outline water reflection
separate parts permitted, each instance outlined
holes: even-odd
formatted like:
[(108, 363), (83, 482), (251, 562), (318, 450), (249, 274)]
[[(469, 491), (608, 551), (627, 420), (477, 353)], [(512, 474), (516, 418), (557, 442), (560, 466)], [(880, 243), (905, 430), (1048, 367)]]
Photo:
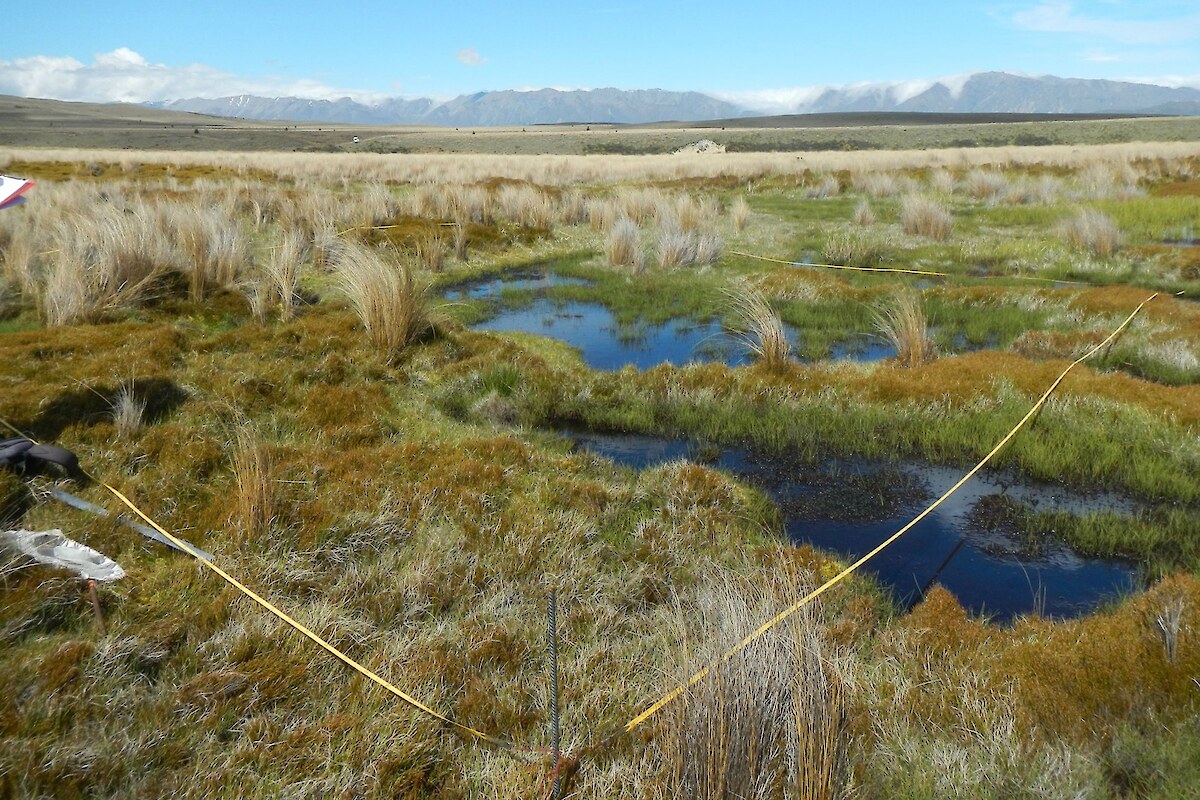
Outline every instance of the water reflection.
[[(1037, 509), (1081, 513), (1106, 511), (1130, 515), (1138, 510), (1134, 501), (1111, 493), (1082, 496), (1052, 485), (1019, 482), (1002, 474), (984, 472), (972, 479), (926, 518), (863, 567), (892, 589), (902, 604), (912, 603), (935, 581), (952, 591), (966, 608), (1001, 620), (1036, 612), (1061, 618), (1089, 612), (1106, 600), (1135, 588), (1136, 568), (1130, 563), (1082, 557), (1059, 541), (1031, 541), (989, 512), (996, 506), (1012, 502)], [(959, 470), (913, 462), (892, 463), (837, 459), (811, 465), (759, 454), (743, 448), (698, 451), (689, 441), (647, 436), (567, 432), (577, 446), (638, 470), (678, 459), (704, 460), (761, 488), (779, 505), (789, 539), (836, 552), (848, 559), (859, 558), (902, 527), (962, 477)]]

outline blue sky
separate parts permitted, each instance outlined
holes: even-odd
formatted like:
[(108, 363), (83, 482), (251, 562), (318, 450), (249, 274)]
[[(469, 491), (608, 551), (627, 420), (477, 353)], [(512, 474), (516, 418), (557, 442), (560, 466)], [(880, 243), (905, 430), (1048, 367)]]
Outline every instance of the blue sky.
[(0, 55), (0, 93), (74, 100), (139, 101), (246, 93), (319, 97), (449, 96), (486, 90), (542, 88), (654, 88), (703, 91), (732, 99), (754, 98), (763, 106), (801, 96), (803, 87), (926, 80), (987, 70), (1088, 78), (1130, 79), (1200, 87), (1200, 2), (1161, 0), (1015, 0), (1011, 2), (792, 2), (668, 0), (599, 0), (593, 3), (460, 0), (457, 4), (359, 1), (336, 8), (332, 3), (229, 1), (187, 3), (110, 0), (99, 2), (7, 3)]

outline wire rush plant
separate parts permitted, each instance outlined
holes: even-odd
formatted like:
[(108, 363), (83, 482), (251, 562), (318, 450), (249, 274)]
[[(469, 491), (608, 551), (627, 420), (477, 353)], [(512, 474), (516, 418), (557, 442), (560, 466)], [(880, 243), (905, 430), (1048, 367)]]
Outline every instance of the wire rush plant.
[(771, 367), (777, 367), (788, 362), (791, 356), (791, 345), (783, 323), (762, 292), (746, 282), (729, 293), (738, 321), (738, 328), (740, 335), (754, 355), (758, 363)]
[(369, 339), (393, 360), (398, 359), (404, 350), (432, 327), (425, 289), (415, 278), (407, 264), (391, 262), (380, 253), (361, 245), (348, 244), (340, 256), (336, 268), (339, 284), (366, 331)]
[(929, 336), (927, 322), (919, 293), (905, 290), (900, 290), (873, 311), (876, 329), (895, 350), (897, 361), (902, 367), (913, 368), (928, 363), (937, 357), (937, 347)]
[[(823, 630), (812, 612), (793, 617), (788, 626), (769, 639), (762, 639), (722, 665), (710, 679), (693, 687), (670, 711), (660, 746), (671, 766), (674, 796), (704, 798), (792, 796), (806, 800), (832, 800), (840, 795), (847, 779), (846, 709), (841, 679), (837, 676)], [(737, 639), (783, 599), (772, 590), (756, 590), (726, 578), (707, 587), (687, 609), (676, 607), (677, 639), (701, 650), (683, 652), (679, 673), (685, 675), (713, 659), (723, 646)], [(766, 576), (765, 584), (771, 587), (773, 576)]]

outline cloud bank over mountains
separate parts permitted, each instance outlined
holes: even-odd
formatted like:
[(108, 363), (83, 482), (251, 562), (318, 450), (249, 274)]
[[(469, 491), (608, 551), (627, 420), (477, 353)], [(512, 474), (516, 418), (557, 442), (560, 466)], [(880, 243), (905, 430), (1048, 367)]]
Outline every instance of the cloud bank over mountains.
[(72, 57), (38, 56), (0, 61), (0, 94), (70, 101), (143, 103), (195, 97), (209, 98), (243, 94), (270, 96), (289, 96), (330, 100), (348, 97), (362, 103), (380, 102), (388, 97), (380, 93), (335, 89), (316, 81), (272, 76), (250, 79), (224, 72), (203, 64), (193, 64), (182, 67), (151, 63), (132, 49), (122, 47), (107, 53), (97, 54), (88, 65)]

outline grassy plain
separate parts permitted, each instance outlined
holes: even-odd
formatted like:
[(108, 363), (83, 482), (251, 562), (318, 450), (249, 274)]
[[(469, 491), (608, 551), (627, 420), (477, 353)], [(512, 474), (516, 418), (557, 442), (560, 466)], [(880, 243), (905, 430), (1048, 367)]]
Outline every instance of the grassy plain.
[[(78, 581), (12, 556), (0, 563), (0, 796), (547, 797), (544, 594), (559, 587), (565, 748), (574, 755), (566, 790), (575, 797), (1180, 797), (1193, 790), (1200, 751), (1200, 399), (1200, 143), (1194, 120), (1087, 121), (984, 128), (1004, 147), (659, 155), (555, 155), (554, 135), (578, 148), (592, 131), (479, 131), (472, 155), (160, 151), (7, 147), (0, 170), (39, 181), (25, 206), (0, 213), (0, 414), (24, 432), (74, 449), (88, 467), (312, 629), (442, 714), (538, 751), (514, 756), (457, 736), (350, 671), (183, 556), (40, 498), (46, 482), (0, 475), (5, 507), (27, 529), (57, 528), (118, 560), (130, 577), (99, 591), (108, 635), (98, 633)], [(1009, 430), (1060, 371), (1154, 291), (1161, 293), (1110, 351), (1074, 372), (1000, 465), (1074, 489), (1127, 493), (1150, 509), (1135, 516), (1060, 516), (1023, 507), (1013, 517), (1028, 536), (1062, 538), (1087, 555), (1130, 557), (1142, 565), (1144, 587), (1076, 620), (1024, 617), (1004, 627), (971, 617), (941, 588), (907, 614), (866, 577), (842, 585), (627, 737), (606, 734), (840, 566), (830, 556), (782, 541), (778, 511), (761, 492), (705, 465), (680, 461), (638, 473), (572, 449), (552, 431), (565, 425), (676, 435), (815, 456), (838, 454), (969, 466)], [(543, 266), (587, 282), (551, 290), (558, 299), (605, 303), (624, 322), (718, 318), (760, 347), (758, 363), (594, 372), (561, 342), (471, 330), (497, 303), (442, 299), (446, 287)], [(897, 351), (919, 355), (870, 364), (829, 360), (832, 345), (859, 336), (895, 337)], [(968, 134), (948, 129), (869, 133), (914, 148)], [(942, 276), (860, 273), (797, 263), (942, 272)], [(781, 322), (799, 331), (798, 361), (777, 338)], [(469, 146), (451, 131), (429, 132), (448, 152)], [(783, 147), (823, 131), (766, 132)], [(74, 484), (72, 491), (110, 505), (101, 486)], [(516, 290), (497, 302), (517, 306), (531, 297)], [(519, 148), (542, 136), (537, 156)]]

